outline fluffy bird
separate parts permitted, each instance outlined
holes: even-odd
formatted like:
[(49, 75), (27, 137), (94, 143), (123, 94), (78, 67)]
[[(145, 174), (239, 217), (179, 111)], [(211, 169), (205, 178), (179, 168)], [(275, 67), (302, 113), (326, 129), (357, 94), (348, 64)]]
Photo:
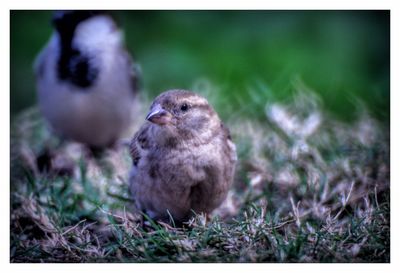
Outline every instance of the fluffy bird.
[(94, 11), (60, 11), (54, 13), (52, 22), (55, 29), (48, 43), (38, 56), (34, 65), (37, 82), (38, 99), (40, 110), (54, 132), (63, 137), (95, 147), (111, 146), (131, 123), (132, 112), (137, 106), (137, 87), (138, 73), (129, 54), (124, 47), (123, 36), (112, 17), (106, 13)]
[(192, 211), (199, 213), (209, 213), (219, 206), (224, 200), (233, 181), (236, 158), (236, 148), (231, 139), (229, 131), (224, 125), (214, 110), (209, 104), (206, 99), (194, 93), (183, 90), (171, 90), (160, 94), (154, 101), (146, 118), (146, 122), (133, 137), (130, 150), (133, 162), (130, 178), (130, 189), (137, 208), (155, 220), (166, 222), (170, 221), (171, 215), (175, 223), (181, 223), (188, 220), (192, 215)]

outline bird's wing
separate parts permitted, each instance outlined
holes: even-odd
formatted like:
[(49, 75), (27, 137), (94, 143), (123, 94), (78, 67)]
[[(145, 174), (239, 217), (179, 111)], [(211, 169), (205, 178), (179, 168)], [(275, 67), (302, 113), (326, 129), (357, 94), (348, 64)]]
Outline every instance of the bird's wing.
[(136, 143), (135, 139), (133, 139), (130, 145), (130, 154), (132, 158), (133, 164), (134, 165), (136, 166), (137, 165), (139, 161), (141, 156), (140, 157), (140, 152), (136, 144)]
[(135, 165), (136, 167), (141, 157), (140, 151), (138, 146), (137, 143), (137, 133), (132, 140), (130, 144), (130, 153), (134, 167)]
[(221, 122), (221, 128), (225, 136), (228, 140), (231, 140), (231, 136), (229, 128), (225, 126), (223, 122)]
[(138, 63), (132, 63), (131, 66), (131, 72), (130, 74), (132, 86), (133, 92), (136, 94), (141, 88), (141, 67)]
[(141, 77), (142, 73), (140, 64), (134, 61), (132, 57), (129, 53), (127, 49), (124, 50), (125, 59), (126, 59), (128, 64), (128, 68), (130, 72), (131, 89), (132, 89), (133, 94), (137, 94), (137, 93), (141, 88)]
[(227, 127), (221, 122), (221, 128), (223, 132), (224, 137), (227, 143), (227, 147), (228, 151), (227, 153), (232, 162), (236, 162), (237, 161), (236, 148), (236, 147), (232, 140), (229, 128)]
[(149, 144), (148, 134), (147, 132), (149, 126), (146, 122), (139, 130), (134, 136), (131, 142), (130, 147), (130, 152), (133, 162), (135, 166), (137, 165), (141, 157), (141, 151), (144, 150), (148, 149), (150, 145)]

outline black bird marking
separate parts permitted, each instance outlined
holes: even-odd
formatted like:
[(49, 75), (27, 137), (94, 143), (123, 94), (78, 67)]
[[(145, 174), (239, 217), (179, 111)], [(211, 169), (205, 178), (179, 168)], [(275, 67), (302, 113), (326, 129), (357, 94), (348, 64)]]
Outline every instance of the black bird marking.
[(64, 81), (68, 81), (77, 86), (83, 88), (90, 87), (96, 79), (99, 73), (98, 69), (91, 64), (90, 60), (90, 56), (85, 56), (77, 49), (73, 47), (72, 42), (76, 28), (81, 22), (102, 13), (101, 11), (65, 11), (63, 12), (57, 12), (54, 14), (52, 22), (56, 30), (60, 36), (60, 43), (61, 51), (58, 62), (58, 78)]

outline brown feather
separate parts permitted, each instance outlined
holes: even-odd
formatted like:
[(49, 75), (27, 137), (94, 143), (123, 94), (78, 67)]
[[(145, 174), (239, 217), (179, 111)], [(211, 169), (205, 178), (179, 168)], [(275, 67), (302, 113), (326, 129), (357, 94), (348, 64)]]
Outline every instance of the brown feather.
[[(134, 164), (130, 179), (130, 188), (138, 208), (144, 211), (151, 217), (157, 220), (167, 221), (170, 215), (178, 222), (186, 221), (192, 214), (192, 210), (198, 213), (210, 213), (223, 202), (233, 181), (236, 158), (235, 145), (231, 142), (229, 131), (223, 124), (215, 112), (205, 99), (194, 93), (182, 90), (174, 90), (163, 93), (155, 99), (151, 107), (159, 105), (174, 116), (171, 124), (161, 125), (146, 122), (133, 138), (131, 146), (131, 154)], [(191, 105), (184, 111), (179, 111), (181, 103)]]

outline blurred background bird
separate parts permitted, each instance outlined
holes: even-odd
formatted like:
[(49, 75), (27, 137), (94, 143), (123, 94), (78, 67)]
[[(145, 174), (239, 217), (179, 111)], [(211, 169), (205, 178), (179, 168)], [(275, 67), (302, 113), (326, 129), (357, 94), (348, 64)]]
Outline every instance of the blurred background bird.
[(138, 208), (152, 218), (166, 222), (171, 220), (178, 224), (188, 220), (193, 213), (210, 213), (223, 202), (233, 181), (236, 158), (236, 146), (231, 140), (229, 131), (224, 125), (217, 114), (206, 99), (194, 93), (183, 90), (170, 90), (159, 95), (154, 101), (146, 118), (146, 122), (135, 135), (131, 144), (131, 154), (133, 161), (133, 166), (130, 179), (131, 192)]
[(41, 112), (55, 133), (64, 138), (83, 143), (91, 147), (98, 148), (107, 147), (113, 145), (130, 125), (134, 111), (140, 106), (137, 101), (138, 85), (138, 71), (124, 45), (123, 36), (114, 19), (106, 12), (82, 10), (83, 11), (58, 11), (53, 14), (52, 22), (55, 30), (46, 46), (37, 57), (34, 66), (37, 83), (38, 100)]

